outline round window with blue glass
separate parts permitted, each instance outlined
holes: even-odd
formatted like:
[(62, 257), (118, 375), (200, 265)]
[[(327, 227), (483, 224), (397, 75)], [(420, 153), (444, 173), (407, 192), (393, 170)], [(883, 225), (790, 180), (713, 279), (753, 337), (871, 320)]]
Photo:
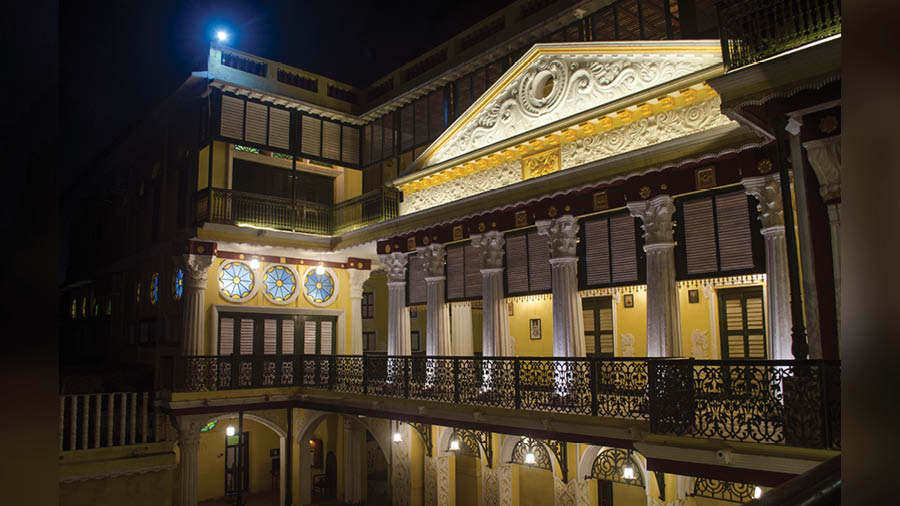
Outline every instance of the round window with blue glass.
[(151, 277), (149, 289), (149, 298), (151, 305), (155, 305), (159, 299), (159, 273), (154, 273)]
[(252, 268), (246, 263), (239, 261), (231, 261), (225, 260), (219, 268), (218, 278), (219, 292), (224, 298), (232, 302), (242, 302), (247, 300), (255, 293), (256, 287), (256, 276)]
[(305, 273), (304, 277), (303, 288), (306, 298), (313, 304), (319, 306), (326, 306), (332, 304), (336, 298), (338, 290), (337, 277), (335, 273), (332, 269), (323, 267), (310, 267)]
[(276, 264), (267, 268), (263, 275), (263, 288), (266, 298), (277, 304), (285, 304), (290, 302), (298, 295), (297, 284), (297, 276), (292, 268), (286, 265), (280, 264)]
[(175, 272), (173, 278), (172, 292), (174, 300), (180, 300), (183, 294), (184, 272), (180, 267)]

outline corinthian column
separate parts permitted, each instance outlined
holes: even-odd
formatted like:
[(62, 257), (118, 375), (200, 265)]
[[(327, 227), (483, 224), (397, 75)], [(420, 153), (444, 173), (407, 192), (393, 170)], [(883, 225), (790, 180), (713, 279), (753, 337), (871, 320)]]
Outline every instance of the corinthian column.
[(792, 359), (791, 313), (790, 304), (789, 280), (782, 195), (779, 174), (742, 179), (746, 194), (754, 196), (759, 202), (760, 220), (762, 225), (761, 232), (765, 238), (767, 322), (770, 339), (768, 346), (768, 354), (771, 359)]
[(406, 267), (408, 259), (405, 253), (398, 252), (387, 254), (379, 255), (380, 263), (387, 268), (387, 282), (389, 294), (388, 309), (388, 347), (387, 354), (390, 356), (410, 354), (410, 332), (408, 312), (406, 308)]
[(179, 490), (180, 506), (196, 506), (198, 502), (197, 496), (198, 484), (198, 462), (201, 431), (205, 424), (205, 420), (199, 416), (181, 416), (176, 419), (180, 450), (179, 471), (180, 475)]
[(183, 258), (184, 272), (184, 291), (183, 296), (184, 300), (182, 350), (184, 356), (205, 355), (205, 333), (204, 302), (207, 280), (208, 270), (214, 258), (210, 255), (185, 254)]
[(432, 243), (427, 246), (417, 248), (417, 252), (423, 260), (427, 290), (427, 318), (426, 351), (428, 356), (448, 356), (452, 354), (449, 326), (449, 312), (445, 300), (445, 288), (446, 278), (444, 271), (446, 256), (446, 250), (442, 244)]
[(481, 273), (483, 277), (482, 291), (483, 303), (483, 336), (482, 340), (483, 356), (512, 356), (512, 345), (509, 330), (508, 313), (504, 298), (503, 281), (503, 261), (505, 240), (502, 232), (496, 231), (489, 231), (482, 235), (471, 235), (472, 245), (481, 256)]
[(343, 461), (344, 467), (344, 502), (348, 504), (358, 504), (362, 499), (362, 481), (364, 450), (363, 451), (364, 439), (362, 433), (362, 429), (357, 422), (344, 418), (343, 422), (344, 436), (344, 441), (343, 445), (344, 453), (344, 457)]
[(555, 357), (585, 357), (585, 345), (581, 299), (578, 293), (577, 276), (577, 256), (576, 249), (578, 242), (577, 233), (580, 227), (575, 217), (571, 215), (565, 215), (557, 219), (536, 221), (538, 234), (548, 238), (551, 255), (553, 311), (553, 352)]
[(643, 248), (646, 253), (647, 302), (647, 357), (681, 356), (681, 322), (675, 280), (674, 247), (672, 215), (675, 210), (672, 198), (667, 195), (661, 195), (650, 200), (627, 203), (631, 216), (640, 218), (642, 222), (644, 244)]
[(350, 347), (347, 353), (351, 355), (361, 355), (363, 350), (362, 341), (362, 326), (361, 303), (363, 291), (363, 285), (369, 277), (371, 271), (367, 270), (353, 269), (349, 270), (350, 283), (351, 315), (351, 340)]

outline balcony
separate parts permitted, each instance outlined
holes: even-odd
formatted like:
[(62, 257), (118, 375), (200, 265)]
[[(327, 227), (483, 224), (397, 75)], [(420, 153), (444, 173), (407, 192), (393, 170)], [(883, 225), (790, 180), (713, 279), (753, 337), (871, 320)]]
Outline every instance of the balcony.
[(383, 187), (332, 206), (316, 203), (241, 192), (233, 190), (214, 188), (202, 190), (195, 195), (195, 212), (198, 225), (204, 222), (242, 226), (249, 226), (327, 236), (337, 235), (393, 218), (398, 216), (401, 192), (393, 188)]
[(732, 70), (740, 68), (815, 41), (841, 33), (841, 12), (839, 0), (738, 0), (734, 1), (721, 1), (718, 6), (719, 25), (723, 57), (726, 68)]
[(386, 399), (406, 399), (467, 406), (479, 406), (536, 413), (555, 413), (647, 422), (652, 434), (840, 450), (840, 362), (821, 361), (726, 361), (683, 359), (614, 358), (470, 357), (292, 355), (254, 356), (182, 356), (164, 360), (165, 369), (160, 372), (163, 388), (176, 392), (197, 392), (285, 387), (295, 387)]

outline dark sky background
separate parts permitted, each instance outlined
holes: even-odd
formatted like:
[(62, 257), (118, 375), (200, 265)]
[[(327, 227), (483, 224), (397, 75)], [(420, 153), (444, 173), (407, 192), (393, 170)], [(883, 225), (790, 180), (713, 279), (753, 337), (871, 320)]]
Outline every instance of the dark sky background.
[(62, 2), (60, 6), (60, 87), (62, 137), (69, 156), (68, 168), (59, 174), (60, 189), (67, 188), (76, 175), (127, 128), (174, 91), (205, 58), (215, 28), (224, 26), (232, 35), (232, 47), (355, 85), (364, 86), (508, 4), (510, 0), (396, 2), (304, 1), (248, 1), (244, 0), (196, 1), (155, 0), (143, 2), (130, 1)]

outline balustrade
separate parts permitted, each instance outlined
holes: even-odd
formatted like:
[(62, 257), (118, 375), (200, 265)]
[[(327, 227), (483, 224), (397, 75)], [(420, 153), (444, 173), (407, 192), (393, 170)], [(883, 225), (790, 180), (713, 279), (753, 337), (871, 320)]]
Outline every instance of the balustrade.
[(155, 442), (157, 438), (157, 413), (153, 406), (153, 399), (148, 392), (117, 392), (111, 393), (74, 394), (60, 396), (60, 417), (59, 421), (60, 451), (67, 451)]

